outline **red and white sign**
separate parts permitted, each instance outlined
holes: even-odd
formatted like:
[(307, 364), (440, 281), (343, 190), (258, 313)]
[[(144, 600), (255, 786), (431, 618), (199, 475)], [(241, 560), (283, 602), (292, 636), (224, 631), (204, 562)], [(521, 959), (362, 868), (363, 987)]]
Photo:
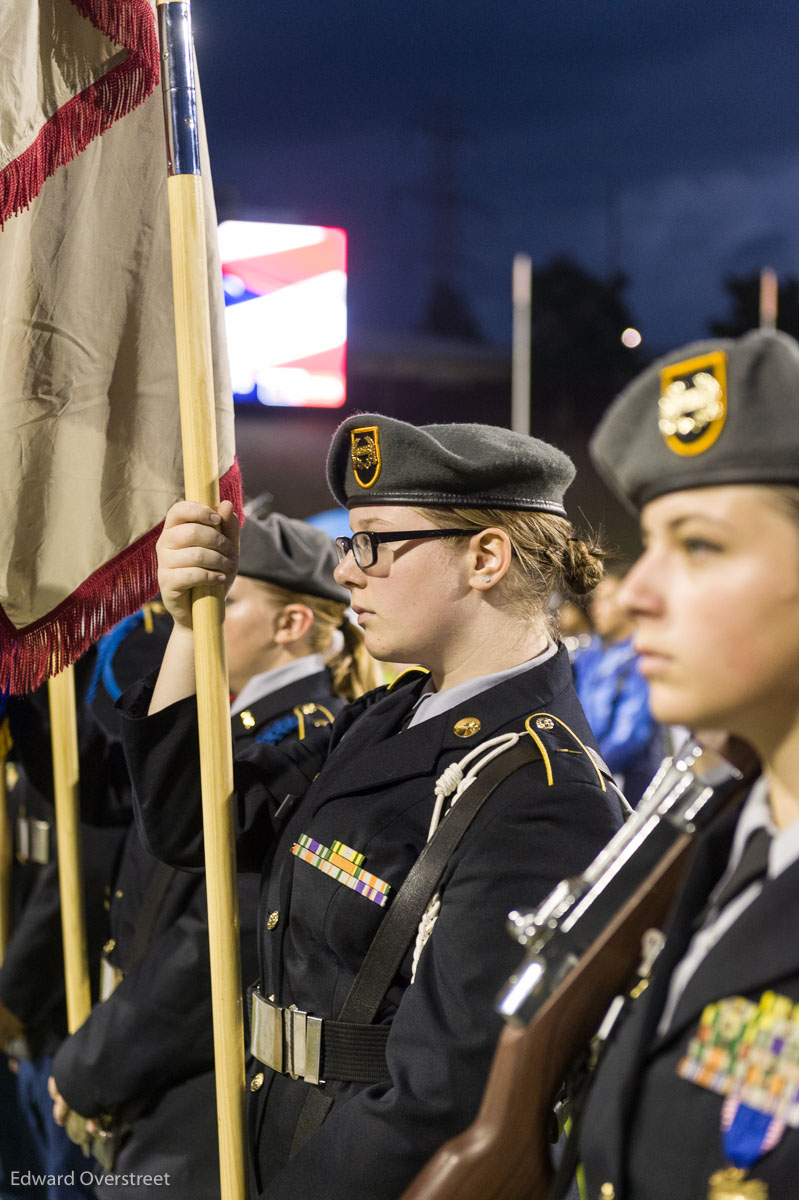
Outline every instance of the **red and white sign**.
[(259, 222), (225, 221), (219, 227), (219, 242), (225, 290), (227, 335), (234, 398), (238, 401), (255, 401), (267, 405), (339, 407), (346, 399), (346, 233), (339, 228)]

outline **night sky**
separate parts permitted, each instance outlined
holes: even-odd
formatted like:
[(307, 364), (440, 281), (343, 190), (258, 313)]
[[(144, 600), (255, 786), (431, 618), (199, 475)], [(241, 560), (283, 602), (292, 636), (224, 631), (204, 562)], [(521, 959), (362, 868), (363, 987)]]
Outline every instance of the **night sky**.
[(721, 278), (772, 266), (781, 274), (799, 274), (799, 5), (796, 0), (411, 0), (293, 0), (280, 6), (261, 0), (195, 0), (192, 7), (214, 177), (224, 215), (342, 225), (350, 237), (350, 328), (353, 341), (362, 330), (411, 329), (419, 324), (434, 271), (445, 268), (465, 293), (489, 341), (510, 341), (510, 272), (513, 253), (526, 250), (541, 265), (564, 252), (598, 275), (622, 269), (631, 280), (627, 298), (649, 348), (676, 345), (707, 333), (707, 321), (728, 312)]

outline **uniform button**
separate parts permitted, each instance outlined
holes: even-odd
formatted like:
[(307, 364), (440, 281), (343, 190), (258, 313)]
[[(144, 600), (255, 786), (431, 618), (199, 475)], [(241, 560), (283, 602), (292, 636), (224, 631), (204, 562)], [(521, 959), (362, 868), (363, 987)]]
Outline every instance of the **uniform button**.
[(119, 899), (123, 898), (123, 891), (119, 889), (117, 889), (114, 893), (114, 898)]
[(266, 925), (267, 930), (271, 931), (275, 929), (280, 919), (280, 915), (278, 910), (273, 910), (270, 914), (267, 920)]
[(260, 1071), (250, 1080), (250, 1091), (255, 1092), (259, 1090), (263, 1084), (264, 1080), (264, 1074)]
[(600, 1196), (601, 1200), (615, 1200), (615, 1188), (611, 1182), (606, 1182), (602, 1184), (600, 1191)]
[(106, 955), (110, 955), (115, 948), (116, 943), (114, 938), (109, 938), (106, 942), (103, 947), (103, 953)]

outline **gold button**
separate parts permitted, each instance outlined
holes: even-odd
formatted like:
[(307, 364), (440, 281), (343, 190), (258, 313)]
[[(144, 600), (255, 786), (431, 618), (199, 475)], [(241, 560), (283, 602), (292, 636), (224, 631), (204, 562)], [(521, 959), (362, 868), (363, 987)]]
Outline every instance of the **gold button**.
[(119, 899), (123, 898), (123, 891), (119, 889), (117, 889), (114, 893), (114, 898)]
[(259, 1090), (263, 1084), (264, 1080), (264, 1074), (260, 1072), (253, 1076), (250, 1082), (250, 1091), (255, 1092)]
[(266, 923), (266, 927), (268, 931), (274, 930), (278, 923), (280, 915), (278, 910), (274, 910), (269, 916)]
[(606, 1182), (601, 1185), (600, 1194), (601, 1200), (615, 1200), (615, 1189), (612, 1183)]
[(479, 732), (481, 728), (481, 723), (479, 719), (466, 717), (459, 720), (454, 725), (453, 730), (456, 736), (463, 738), (467, 738), (472, 736)]
[(549, 717), (539, 717), (536, 721), (536, 728), (543, 730), (552, 730), (554, 727), (554, 721)]
[(252, 713), (248, 710), (244, 710), (239, 714), (242, 723), (245, 728), (250, 729), (254, 727), (256, 723)]
[(103, 947), (103, 953), (106, 955), (110, 955), (113, 951), (115, 947), (116, 943), (114, 938), (109, 938), (106, 942)]

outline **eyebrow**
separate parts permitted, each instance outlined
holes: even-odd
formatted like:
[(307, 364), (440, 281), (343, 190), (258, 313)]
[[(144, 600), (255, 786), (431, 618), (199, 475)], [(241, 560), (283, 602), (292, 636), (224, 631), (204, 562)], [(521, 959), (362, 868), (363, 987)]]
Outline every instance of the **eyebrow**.
[(355, 532), (366, 531), (376, 529), (387, 531), (391, 531), (393, 527), (383, 519), (378, 517), (368, 517), (363, 520), (357, 531), (353, 530)]
[[(705, 512), (691, 511), (691, 512), (679, 515), (666, 522), (665, 528), (670, 534), (679, 533), (684, 525), (697, 521), (708, 522), (712, 525), (729, 530), (733, 525), (727, 518), (714, 516)], [(641, 525), (641, 533), (651, 535), (652, 530), (643, 519)]]

